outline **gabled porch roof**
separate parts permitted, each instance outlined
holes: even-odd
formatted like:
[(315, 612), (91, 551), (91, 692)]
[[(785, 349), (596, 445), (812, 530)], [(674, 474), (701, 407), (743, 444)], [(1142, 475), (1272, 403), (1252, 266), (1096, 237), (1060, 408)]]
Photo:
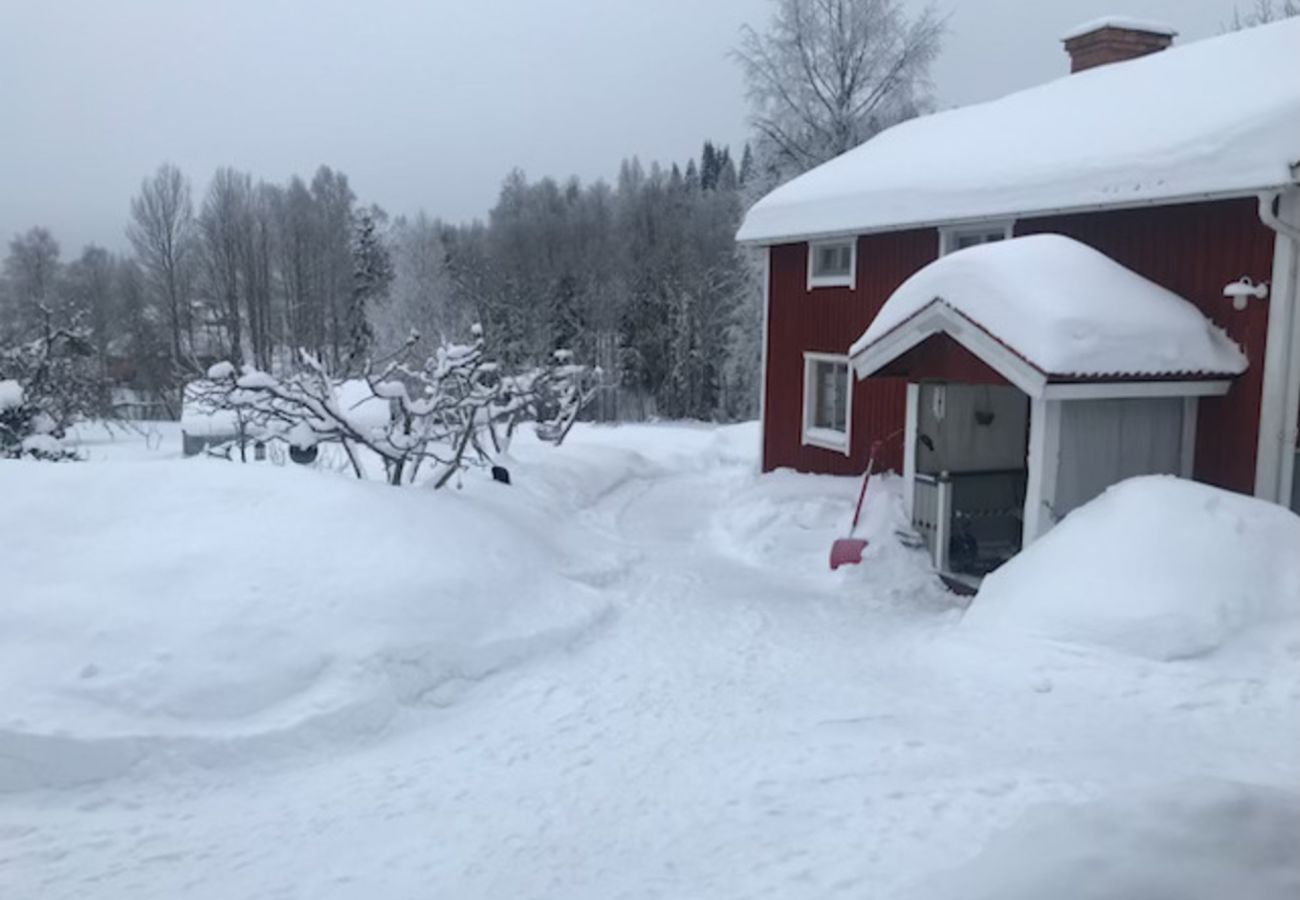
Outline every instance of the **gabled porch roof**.
[(849, 351), (859, 379), (875, 373), (933, 336), (943, 334), (956, 341), (1007, 380), (1031, 396), (1066, 396), (1090, 384), (1090, 396), (1197, 395), (1224, 393), (1231, 377), (1245, 371), (1246, 359), (1240, 348), (1188, 301), (1125, 268), (1087, 245), (1058, 235), (1037, 235), (977, 246), (942, 257), (912, 276), (890, 297), (868, 329)]

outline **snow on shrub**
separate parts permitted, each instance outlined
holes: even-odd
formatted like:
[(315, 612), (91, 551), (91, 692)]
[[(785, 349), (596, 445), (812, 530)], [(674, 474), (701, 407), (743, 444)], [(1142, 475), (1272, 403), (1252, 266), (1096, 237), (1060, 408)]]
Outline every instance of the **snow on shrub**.
[(414, 331), (403, 347), (376, 366), (366, 365), (363, 378), (342, 380), (330, 373), (319, 358), (300, 350), (298, 370), (278, 375), (221, 361), (208, 369), (207, 378), (187, 386), (187, 410), (192, 407), (196, 426), (212, 423), (237, 430), (241, 455), (247, 438), (282, 439), (299, 448), (330, 442), (341, 445), (356, 476), (366, 476), (358, 451), (362, 447), (382, 460), (387, 481), (395, 486), (414, 481), (425, 463), (434, 469), (430, 482), (440, 488), (469, 464), (488, 465), (505, 450), (518, 424), (531, 419), (540, 439), (558, 445), (595, 394), (597, 371), (574, 363), (570, 352), (557, 350), (549, 366), (511, 375), (487, 357), (482, 329), (474, 325), (471, 344), (442, 343), (422, 362), (412, 353), (421, 337)]
[(13, 379), (0, 380), (0, 414), (23, 404), (23, 390), (18, 381)]
[(1300, 617), (1300, 517), (1277, 505), (1167, 475), (1128, 479), (1070, 515), (1051, 532), (986, 579), (964, 620), (967, 627), (992, 632), (1019, 632), (1067, 642), (1097, 645), (1161, 661), (1209, 654), (1248, 628)]
[(1300, 856), (1295, 849), (1300, 830), (1300, 796), (1288, 790), (1216, 781), (1194, 781), (1118, 796), (1078, 806), (1046, 806), (1032, 811), (1006, 832), (996, 836), (973, 861), (933, 880), (912, 895), (913, 900), (1039, 900), (1068, 897), (1072, 900), (1148, 900), (1167, 897), (1182, 900), (1223, 900), (1228, 897), (1255, 900), (1291, 900), (1300, 895)]
[(0, 458), (30, 458), (55, 461), (77, 459), (76, 453), (62, 443), (65, 433), (78, 420), (94, 412), (104, 410), (105, 387), (92, 360), (93, 352), (86, 329), (75, 326), (56, 327), (50, 309), (42, 307), (43, 325), (39, 335), (25, 342), (0, 348)]

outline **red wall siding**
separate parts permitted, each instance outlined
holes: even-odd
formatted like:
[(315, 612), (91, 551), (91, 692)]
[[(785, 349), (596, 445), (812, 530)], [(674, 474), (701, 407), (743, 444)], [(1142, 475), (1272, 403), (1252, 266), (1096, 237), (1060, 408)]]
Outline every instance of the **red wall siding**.
[[(889, 296), (907, 278), (938, 255), (938, 230), (926, 230), (860, 237), (858, 241), (856, 288), (807, 288), (807, 245), (803, 243), (771, 247), (765, 400), (764, 471), (784, 466), (804, 471), (854, 475), (864, 470), (872, 441), (903, 428), (906, 382), (897, 378), (873, 378), (853, 384), (852, 439), (850, 455), (802, 445), (802, 399), (805, 350), (843, 354), (864, 331)], [(885, 446), (880, 466), (902, 471), (901, 437)]]
[[(1255, 200), (1241, 200), (1024, 219), (1017, 223), (1016, 234), (1056, 232), (1078, 239), (1193, 302), (1243, 346), (1251, 365), (1225, 398), (1207, 398), (1201, 402), (1197, 446), (1196, 477), (1204, 481), (1247, 493), (1252, 492), (1267, 325), (1267, 304), (1252, 300), (1248, 309), (1238, 313), (1222, 295), (1222, 287), (1246, 274), (1258, 282), (1271, 279), (1273, 236), (1257, 219)], [(904, 421), (905, 378), (873, 378), (855, 384), (851, 456), (801, 445), (803, 351), (843, 352), (861, 334), (889, 295), (911, 274), (938, 256), (938, 230), (927, 229), (863, 237), (858, 240), (857, 289), (806, 289), (807, 246), (802, 243), (771, 247), (763, 468), (791, 467), (805, 471), (850, 474), (863, 471), (871, 441), (900, 429)], [(917, 351), (942, 354), (944, 364), (973, 378), (988, 378), (988, 372), (940, 343), (929, 342)], [(901, 470), (901, 448), (892, 441), (883, 464)], [(888, 374), (897, 375), (907, 370), (891, 367)]]
[(1253, 493), (1260, 404), (1267, 333), (1267, 303), (1252, 300), (1246, 311), (1236, 311), (1222, 293), (1224, 286), (1246, 274), (1257, 282), (1270, 280), (1275, 237), (1259, 220), (1254, 199), (1225, 201), (1021, 220), (1016, 227), (1016, 235), (1049, 232), (1064, 234), (1091, 245), (1118, 262), (1191, 301), (1241, 345), (1249, 359), (1249, 370), (1237, 379), (1226, 397), (1202, 399), (1198, 421), (1196, 479), (1245, 493)]

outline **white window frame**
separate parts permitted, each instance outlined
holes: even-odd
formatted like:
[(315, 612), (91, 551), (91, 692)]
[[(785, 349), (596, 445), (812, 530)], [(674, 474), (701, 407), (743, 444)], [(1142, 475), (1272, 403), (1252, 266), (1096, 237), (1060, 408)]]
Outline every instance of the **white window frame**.
[[(856, 288), (857, 251), (857, 238), (840, 238), (840, 239), (812, 241), (807, 243), (807, 287), (809, 291), (819, 288), (840, 287)], [(814, 276), (814, 264), (818, 249), (829, 246), (845, 246), (850, 246), (850, 263), (848, 273), (843, 275)]]
[(974, 235), (986, 235), (1000, 232), (1003, 240), (1010, 240), (1013, 236), (1015, 220), (1007, 220), (993, 220), (970, 224), (947, 226), (940, 228), (940, 256), (945, 256), (958, 250), (958, 239)]
[[(804, 352), (804, 380), (802, 394), (801, 432), (803, 445), (839, 452), (847, 456), (851, 453), (853, 394), (855, 376), (847, 355), (818, 352)], [(845, 411), (845, 431), (841, 433), (812, 426), (811, 419), (815, 406), (812, 395), (816, 382), (812, 376), (816, 363), (828, 363), (844, 365), (846, 374)]]

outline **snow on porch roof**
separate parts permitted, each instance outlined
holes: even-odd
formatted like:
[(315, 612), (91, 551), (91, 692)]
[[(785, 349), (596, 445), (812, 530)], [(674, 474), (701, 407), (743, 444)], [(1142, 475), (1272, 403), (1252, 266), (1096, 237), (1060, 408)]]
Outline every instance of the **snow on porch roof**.
[(849, 353), (860, 378), (870, 375), (935, 333), (945, 332), (997, 368), (998, 358), (1010, 358), (1014, 367), (1031, 366), (1029, 380), (1035, 384), (1082, 379), (1132, 380), (1225, 378), (1245, 371), (1248, 362), (1239, 347), (1187, 300), (1125, 268), (1089, 246), (1060, 235), (1042, 234), (976, 246), (941, 257), (912, 276), (888, 299), (865, 333), (852, 346)]
[(861, 146), (797, 178), (764, 197), (748, 213), (737, 235), (740, 241), (767, 244), (831, 235), (902, 229), (958, 221), (1251, 193), (1295, 183), (1293, 165), (1300, 161), (1300, 17), (1177, 47), (1127, 62), (1097, 67), (992, 101), (918, 118), (884, 131)]

